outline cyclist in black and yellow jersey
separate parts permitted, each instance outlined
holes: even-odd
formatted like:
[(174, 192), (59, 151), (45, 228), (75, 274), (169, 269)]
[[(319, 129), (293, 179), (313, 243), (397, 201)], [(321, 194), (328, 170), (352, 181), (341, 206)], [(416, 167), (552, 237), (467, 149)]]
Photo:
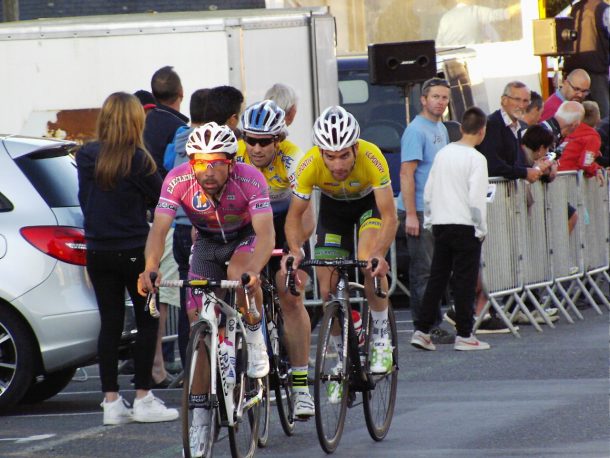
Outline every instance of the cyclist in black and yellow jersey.
[[(370, 306), (373, 323), (373, 349), (370, 358), (372, 373), (386, 373), (392, 368), (392, 348), (388, 332), (388, 298), (379, 298), (374, 294), (373, 277), (381, 277), (383, 288), (387, 289), (386, 275), (389, 269), (385, 256), (395, 236), (398, 225), (396, 210), (387, 162), (378, 147), (369, 142), (359, 139), (360, 131), (358, 123), (354, 116), (340, 106), (331, 106), (322, 113), (313, 126), (313, 141), (315, 145), (301, 160), (296, 169), (296, 183), (286, 221), (285, 231), (291, 255), (295, 257), (295, 266), (302, 258), (300, 248), (310, 235), (300, 220), (308, 207), (314, 186), (321, 190), (315, 253), (316, 258), (330, 258), (345, 257), (354, 251), (353, 234), (354, 223), (358, 226), (358, 258), (370, 261), (364, 271), (366, 296)], [(321, 298), (326, 301), (336, 282), (329, 268), (317, 268)], [(378, 266), (373, 270), (370, 262), (374, 257), (379, 260)], [(335, 343), (339, 351), (343, 344), (338, 334)]]
[[(269, 196), (273, 212), (276, 238), (274, 246), (284, 248), (285, 242), (283, 229), (293, 189), (296, 185), (295, 176), (296, 165), (303, 155), (300, 149), (289, 140), (283, 139), (285, 128), (285, 112), (270, 100), (264, 100), (248, 107), (242, 115), (241, 120), (244, 139), (239, 141), (237, 156), (236, 160), (255, 166), (262, 172), (269, 188)], [(304, 419), (314, 415), (314, 404), (308, 389), (308, 363), (310, 343), (310, 319), (303, 302), (304, 293), (295, 297), (283, 288), (278, 287), (278, 294), (286, 331), (283, 337), (288, 353), (291, 366), (293, 413), (296, 418)], [(280, 271), (279, 258), (271, 258), (269, 265), (277, 285), (285, 285), (285, 278)], [(306, 205), (301, 223), (308, 227), (309, 232), (313, 231), (314, 219), (310, 204)], [(302, 290), (307, 280), (308, 273), (299, 269), (298, 274)]]

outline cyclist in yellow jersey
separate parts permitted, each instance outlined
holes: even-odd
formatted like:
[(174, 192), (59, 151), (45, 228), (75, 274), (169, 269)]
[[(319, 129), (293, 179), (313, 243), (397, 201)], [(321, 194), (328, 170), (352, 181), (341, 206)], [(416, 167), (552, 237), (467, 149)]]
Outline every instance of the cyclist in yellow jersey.
[[(285, 244), (284, 227), (293, 189), (296, 184), (295, 177), (296, 166), (302, 156), (301, 150), (294, 144), (286, 140), (281, 140), (285, 125), (285, 112), (270, 100), (264, 100), (248, 107), (244, 112), (241, 119), (244, 138), (238, 147), (237, 160), (257, 167), (263, 174), (269, 187), (269, 196), (274, 215), (275, 239), (275, 246), (283, 248)], [(310, 342), (310, 320), (303, 301), (304, 293), (296, 298), (282, 287), (277, 288), (286, 331), (283, 337), (287, 347), (291, 367), (293, 414), (296, 418), (305, 419), (314, 415), (314, 404), (308, 389), (308, 365)], [(269, 262), (269, 267), (276, 280), (276, 285), (285, 285), (285, 276), (281, 272), (279, 259), (275, 258)], [(307, 204), (301, 223), (308, 227), (308, 231), (312, 233), (314, 226), (314, 219), (311, 206)], [(301, 292), (311, 273), (299, 269), (298, 275)]]
[[(359, 139), (360, 129), (355, 117), (339, 106), (331, 106), (322, 113), (313, 126), (313, 141), (315, 145), (303, 158), (297, 167), (296, 174), (297, 185), (294, 191), (286, 220), (285, 231), (290, 251), (297, 264), (302, 258), (300, 247), (310, 234), (300, 221), (308, 206), (313, 188), (317, 186), (322, 192), (319, 209), (315, 254), (317, 258), (334, 258), (347, 256), (354, 251), (353, 240), (353, 228), (355, 223), (358, 227), (358, 257), (369, 261), (364, 273), (366, 298), (370, 306), (373, 323), (373, 348), (371, 358), (371, 372), (376, 373), (387, 373), (392, 367), (392, 350), (387, 323), (388, 298), (379, 298), (374, 294), (373, 277), (380, 277), (383, 287), (387, 289), (386, 275), (389, 269), (385, 256), (395, 236), (398, 223), (387, 162), (376, 145)], [(326, 300), (337, 279), (331, 284), (332, 278), (331, 269), (317, 268), (321, 297)], [(371, 264), (373, 258), (380, 260), (377, 268), (373, 271)], [(343, 346), (339, 335), (334, 341), (339, 350)]]

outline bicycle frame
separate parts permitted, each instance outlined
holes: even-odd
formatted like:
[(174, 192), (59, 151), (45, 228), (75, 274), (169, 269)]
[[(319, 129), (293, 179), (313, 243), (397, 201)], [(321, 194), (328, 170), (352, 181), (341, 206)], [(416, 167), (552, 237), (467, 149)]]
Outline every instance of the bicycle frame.
[[(343, 361), (347, 361), (347, 354), (350, 353), (350, 367), (345, 367), (344, 371), (351, 371), (350, 386), (354, 391), (361, 391), (373, 389), (375, 385), (372, 379), (366, 371), (361, 362), (358, 343), (356, 338), (352, 315), (351, 303), (349, 294), (350, 286), (345, 268), (338, 267), (339, 278), (335, 294), (331, 293), (331, 298), (329, 302), (334, 301), (338, 301), (341, 305), (341, 309), (344, 333), (343, 334)], [(358, 286), (363, 288), (363, 286), (358, 284)]]
[[(242, 379), (238, 401), (236, 406), (233, 391), (235, 386), (227, 382), (224, 372), (217, 369), (220, 367), (218, 335), (219, 316), (216, 312), (216, 305), (225, 314), (227, 321), (225, 335), (234, 343), (238, 327), (242, 334), (245, 345), (248, 343), (246, 331), (242, 321), (242, 315), (237, 309), (215, 295), (213, 291), (204, 290), (211, 284), (206, 280), (193, 280), (187, 281), (179, 280), (177, 281), (162, 281), (160, 286), (189, 287), (193, 288), (193, 294), (202, 294), (202, 307), (199, 318), (191, 327), (204, 321), (208, 329), (210, 341), (210, 387), (211, 397), (210, 402), (213, 408), (218, 408), (218, 388), (216, 383), (218, 371), (220, 376), (224, 408), (227, 420), (227, 426), (233, 426), (241, 421), (244, 411), (262, 400), (263, 392), (262, 382), (258, 379), (258, 389), (256, 395), (252, 397), (244, 404), (245, 387), (243, 382), (244, 374), (239, 374)], [(222, 289), (234, 290), (239, 286), (239, 282), (222, 280), (218, 286)], [(217, 344), (212, 345), (213, 341)], [(248, 304), (249, 307), (254, 304)]]

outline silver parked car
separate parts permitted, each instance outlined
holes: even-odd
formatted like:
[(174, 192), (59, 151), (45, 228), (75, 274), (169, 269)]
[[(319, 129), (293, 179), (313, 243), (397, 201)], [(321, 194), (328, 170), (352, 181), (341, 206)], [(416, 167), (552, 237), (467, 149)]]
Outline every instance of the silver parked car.
[(77, 368), (95, 359), (99, 326), (99, 316), (94, 294), (85, 269), (85, 245), (82, 215), (77, 196), (78, 186), (75, 162), (68, 152), (74, 144), (56, 140), (0, 135), (0, 411), (19, 402), (37, 402), (55, 395), (69, 383)]

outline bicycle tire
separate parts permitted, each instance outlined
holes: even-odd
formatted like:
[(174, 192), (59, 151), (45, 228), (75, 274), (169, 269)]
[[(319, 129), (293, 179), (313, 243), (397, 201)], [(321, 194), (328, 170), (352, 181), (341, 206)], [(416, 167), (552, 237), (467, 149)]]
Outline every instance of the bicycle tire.
[(263, 387), (263, 396), (259, 410), (260, 417), (259, 418), (258, 447), (263, 448), (267, 447), (269, 436), (269, 431), (271, 412), (270, 387), (269, 375), (268, 375), (262, 379)]
[[(339, 360), (331, 342), (331, 329), (334, 323), (339, 323), (342, 333), (348, 331), (343, 326), (341, 314), (341, 304), (337, 301), (331, 301), (326, 306), (319, 330), (316, 357), (314, 381), (314, 396), (316, 429), (318, 438), (321, 446), (326, 453), (334, 453), (340, 441), (344, 426), (349, 394), (349, 372), (350, 362), (348, 353), (341, 369), (339, 365)], [(330, 381), (327, 377), (339, 375), (341, 379)]]
[[(376, 441), (380, 441), (384, 439), (391, 425), (396, 399), (398, 371), (397, 365), (398, 357), (398, 340), (395, 316), (391, 304), (388, 307), (388, 323), (393, 350), (393, 363), (391, 372), (387, 374), (379, 376), (368, 375), (374, 378), (376, 383), (374, 389), (363, 392), (363, 402), (365, 421), (368, 431), (372, 439)], [(372, 321), (369, 316), (365, 342), (366, 354), (370, 355), (372, 335)], [(369, 367), (368, 356), (365, 367)]]
[[(193, 420), (193, 409), (190, 408), (190, 397), (192, 384), (195, 371), (195, 361), (202, 350), (206, 353), (208, 361), (210, 360), (208, 323), (200, 322), (194, 325), (192, 329), (187, 348), (186, 357), (186, 362), (183, 374), (183, 387), (181, 416), (182, 430), (182, 441), (184, 457), (191, 458), (190, 441), (190, 431)], [(209, 410), (210, 419), (208, 424), (211, 425), (207, 433), (207, 437), (202, 439), (206, 444), (203, 455), (204, 457), (208, 458), (212, 456), (214, 441), (217, 436), (216, 432), (217, 428), (217, 410), (213, 408)]]
[[(258, 440), (259, 418), (259, 411), (260, 405), (258, 404), (244, 412), (241, 421), (233, 426), (229, 426), (229, 439), (232, 458), (249, 458), (254, 456), (257, 446)], [(236, 358), (237, 382), (233, 390), (234, 396), (240, 396), (240, 385), (244, 383), (245, 395), (258, 387), (258, 383), (257, 379), (252, 379), (247, 376), (247, 346), (242, 334), (239, 331), (236, 335), (235, 349), (236, 347)], [(236, 399), (236, 405), (240, 400)]]
[(283, 343), (284, 325), (280, 310), (276, 314), (275, 326), (277, 332), (278, 344), (274, 352), (270, 361), (272, 368), (270, 373), (276, 401), (276, 406), (282, 429), (286, 436), (291, 437), (294, 433), (295, 427), (295, 423), (293, 415), (292, 388), (289, 359), (286, 348)]

